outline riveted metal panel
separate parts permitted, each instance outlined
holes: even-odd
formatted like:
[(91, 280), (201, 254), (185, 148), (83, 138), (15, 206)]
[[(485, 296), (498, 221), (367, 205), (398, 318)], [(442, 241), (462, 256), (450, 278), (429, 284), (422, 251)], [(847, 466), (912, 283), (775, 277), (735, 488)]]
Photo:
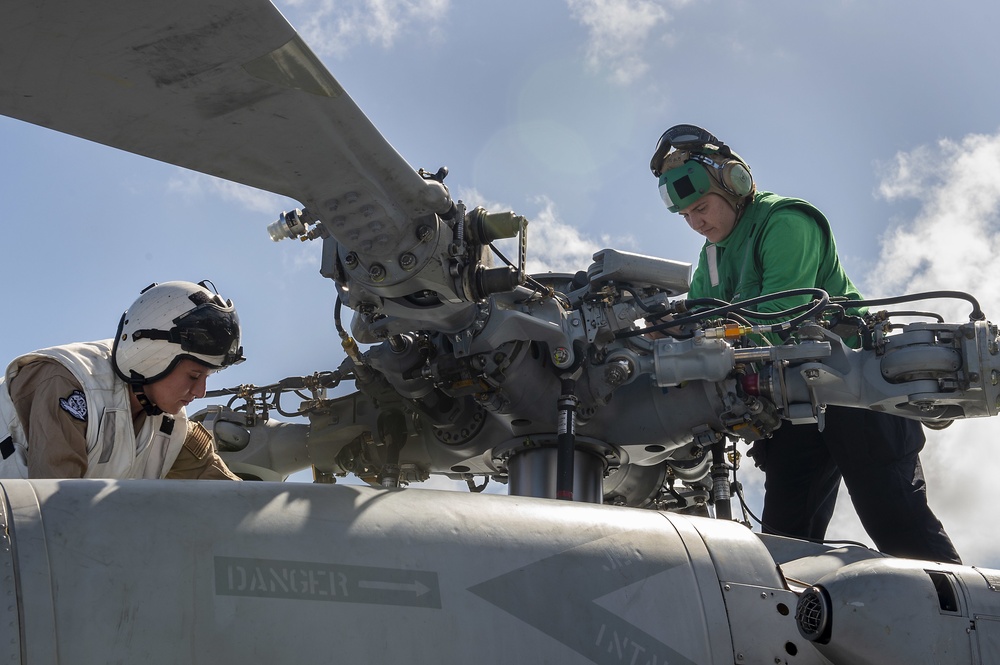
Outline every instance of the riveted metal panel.
[(39, 500), (29, 480), (3, 480), (0, 486), (8, 519), (7, 530), (13, 562), (12, 568), (17, 592), (17, 610), (20, 621), (20, 637), (23, 662), (33, 665), (56, 665), (59, 661), (58, 638), (55, 617), (52, 575)]
[(10, 528), (10, 515), (6, 500), (0, 494), (0, 664), (8, 664), (21, 663), (21, 630), (19, 617), (16, 578)]
[(974, 628), (971, 632), (976, 643), (976, 649), (974, 654), (977, 658), (974, 665), (986, 665), (991, 662), (992, 655), (1000, 653), (1000, 617), (994, 616), (988, 616), (974, 615)]

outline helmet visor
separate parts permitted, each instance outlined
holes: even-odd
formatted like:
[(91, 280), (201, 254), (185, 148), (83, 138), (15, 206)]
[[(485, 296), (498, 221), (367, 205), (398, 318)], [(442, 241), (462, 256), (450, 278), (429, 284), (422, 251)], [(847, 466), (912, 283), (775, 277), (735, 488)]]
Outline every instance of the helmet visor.
[(185, 352), (202, 356), (212, 356), (221, 358), (222, 368), (243, 360), (240, 344), (240, 326), (238, 316), (230, 301), (224, 309), (211, 301), (198, 306), (174, 320), (175, 326), (170, 332), (172, 340), (179, 344)]
[(712, 183), (711, 178), (703, 165), (695, 161), (689, 161), (678, 167), (669, 170), (659, 176), (659, 190), (661, 197), (671, 212), (676, 213), (688, 207), (710, 191)]

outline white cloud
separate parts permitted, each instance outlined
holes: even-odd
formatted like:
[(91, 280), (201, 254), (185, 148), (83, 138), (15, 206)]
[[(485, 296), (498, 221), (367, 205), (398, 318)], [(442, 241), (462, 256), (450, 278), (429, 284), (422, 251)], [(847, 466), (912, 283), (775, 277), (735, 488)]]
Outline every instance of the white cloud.
[[(259, 226), (252, 231), (262, 239), (267, 237), (265, 231), (267, 224), (278, 219), (280, 213), (299, 206), (295, 201), (272, 193), (200, 173), (184, 170), (166, 182), (166, 190), (172, 194), (193, 200), (201, 200), (214, 203), (219, 200), (233, 203), (259, 217)], [(321, 262), (317, 252), (303, 252), (298, 244), (285, 240), (276, 249), (285, 269), (299, 271), (315, 271)]]
[[(898, 153), (886, 170), (878, 192), (889, 201), (912, 199), (920, 205), (919, 211), (914, 221), (890, 230), (884, 237), (878, 272), (869, 279), (868, 292), (881, 295), (944, 289), (978, 292), (984, 309), (995, 318), (1000, 317), (1000, 294), (994, 289), (984, 289), (983, 275), (992, 275), (1000, 265), (1000, 157), (1000, 137), (971, 134), (958, 141), (945, 139), (932, 146), (923, 146), (906, 153)], [(937, 304), (953, 320), (958, 316), (967, 317), (969, 309), (964, 303)]]
[(167, 191), (186, 197), (205, 197), (210, 200), (221, 200), (237, 204), (249, 211), (276, 217), (282, 211), (288, 209), (289, 200), (272, 193), (196, 172), (182, 171), (167, 182)]
[[(589, 31), (589, 41), (587, 48), (587, 62), (595, 70), (606, 71), (615, 82), (627, 84), (641, 77), (650, 67), (643, 56), (651, 35), (659, 33), (670, 19), (663, 2), (652, 0), (567, 0), (571, 15)], [(674, 4), (685, 4), (683, 0)]]
[(450, 7), (450, 0), (285, 0), (284, 4), (295, 10), (295, 16), (303, 20), (295, 22), (296, 29), (313, 50), (322, 56), (341, 56), (358, 43), (366, 42), (388, 48), (394, 44), (396, 39), (409, 30), (420, 30), (424, 37), (433, 36)]
[(545, 197), (538, 200), (542, 206), (528, 227), (528, 242), (527, 263), (529, 271), (533, 273), (551, 272), (572, 273), (588, 267), (592, 262), (593, 254), (602, 248), (596, 241), (581, 234), (579, 230), (562, 221), (559, 217), (554, 203)]

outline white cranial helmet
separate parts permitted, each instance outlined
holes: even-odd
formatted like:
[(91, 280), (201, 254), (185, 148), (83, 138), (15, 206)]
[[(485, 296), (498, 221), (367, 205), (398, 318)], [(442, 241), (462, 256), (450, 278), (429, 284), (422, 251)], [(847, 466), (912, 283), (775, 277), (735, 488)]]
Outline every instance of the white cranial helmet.
[(239, 320), (232, 303), (206, 287), (205, 282), (197, 283), (172, 281), (148, 286), (122, 316), (113, 345), (113, 363), (116, 374), (135, 387), (155, 382), (170, 372), (181, 359), (188, 358), (216, 370), (243, 361)]

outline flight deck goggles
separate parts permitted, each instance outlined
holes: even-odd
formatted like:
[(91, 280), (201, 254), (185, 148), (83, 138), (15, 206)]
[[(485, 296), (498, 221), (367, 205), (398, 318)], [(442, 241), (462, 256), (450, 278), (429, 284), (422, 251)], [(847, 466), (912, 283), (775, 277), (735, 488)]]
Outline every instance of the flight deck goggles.
[(697, 150), (707, 145), (716, 147), (719, 153), (726, 157), (731, 157), (731, 150), (727, 145), (705, 129), (689, 124), (681, 124), (672, 127), (665, 131), (659, 140), (650, 162), (650, 168), (654, 176), (659, 178), (662, 174), (663, 161), (672, 148), (681, 151)]

